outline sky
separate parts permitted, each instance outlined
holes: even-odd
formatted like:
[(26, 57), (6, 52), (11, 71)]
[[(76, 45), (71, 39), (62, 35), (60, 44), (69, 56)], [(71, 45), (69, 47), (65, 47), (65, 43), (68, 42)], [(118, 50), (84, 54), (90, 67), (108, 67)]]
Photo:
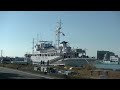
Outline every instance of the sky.
[(3, 50), (3, 56), (9, 56), (13, 57), (18, 56), (23, 57), (26, 52), (32, 53), (32, 42), (33, 38), (37, 39), (37, 34), (39, 34), (39, 40), (46, 40), (53, 41), (54, 44), (55, 38), (55, 31), (57, 23), (61, 17), (62, 24), (63, 22), (61, 31), (66, 35), (64, 36), (61, 35), (61, 41), (68, 41), (71, 47), (77, 48), (87, 49), (86, 51), (88, 56), (97, 56), (97, 50), (105, 50), (114, 52), (116, 55), (120, 56), (120, 12), (118, 11), (0, 11), (0, 50)]

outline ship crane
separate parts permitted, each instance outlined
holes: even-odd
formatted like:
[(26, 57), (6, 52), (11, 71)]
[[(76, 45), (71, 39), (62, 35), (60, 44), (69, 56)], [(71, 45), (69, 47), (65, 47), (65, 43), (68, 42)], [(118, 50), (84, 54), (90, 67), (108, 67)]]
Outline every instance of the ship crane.
[(84, 51), (86, 57), (86, 50), (89, 50), (85, 48)]
[(85, 48), (85, 49), (82, 50), (82, 56), (85, 54), (86, 57), (86, 50), (89, 50)]

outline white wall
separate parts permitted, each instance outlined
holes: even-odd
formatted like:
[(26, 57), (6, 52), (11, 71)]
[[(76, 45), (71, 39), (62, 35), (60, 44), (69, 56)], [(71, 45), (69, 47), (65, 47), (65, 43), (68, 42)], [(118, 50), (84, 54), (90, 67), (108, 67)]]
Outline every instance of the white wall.
[(110, 56), (110, 60), (115, 61), (119, 61), (119, 58), (114, 56)]
[(53, 59), (60, 57), (58, 56), (31, 56), (32, 61), (37, 62), (41, 62), (41, 60), (47, 62), (49, 59), (49, 61)]

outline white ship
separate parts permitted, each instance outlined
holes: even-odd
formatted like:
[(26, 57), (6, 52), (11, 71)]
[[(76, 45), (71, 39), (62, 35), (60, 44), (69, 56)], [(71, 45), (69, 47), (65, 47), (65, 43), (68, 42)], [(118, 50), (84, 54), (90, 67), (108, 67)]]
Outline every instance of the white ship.
[(120, 64), (119, 57), (114, 56), (110, 56), (109, 60), (108, 58), (107, 60), (107, 52), (104, 56), (104, 58), (102, 62), (100, 63), (105, 64)]
[[(41, 41), (37, 40), (37, 42), (34, 46), (34, 38), (33, 41), (33, 53), (31, 54), (25, 54), (26, 58), (26, 59), (30, 59), (32, 62), (32, 64), (39, 64), (39, 65), (43, 64), (47, 65), (45, 64), (51, 64), (57, 61), (68, 60), (77, 58), (77, 59), (79, 58), (79, 54), (84, 52), (81, 51), (83, 51), (82, 49), (72, 49), (69, 44), (68, 42), (64, 41), (62, 41), (61, 43), (60, 38), (61, 33), (64, 37), (65, 35), (64, 33), (60, 31), (61, 29), (61, 19), (58, 23), (58, 26), (55, 34), (56, 38), (55, 44), (54, 46), (52, 41)], [(86, 54), (85, 50), (84, 50), (85, 55)]]

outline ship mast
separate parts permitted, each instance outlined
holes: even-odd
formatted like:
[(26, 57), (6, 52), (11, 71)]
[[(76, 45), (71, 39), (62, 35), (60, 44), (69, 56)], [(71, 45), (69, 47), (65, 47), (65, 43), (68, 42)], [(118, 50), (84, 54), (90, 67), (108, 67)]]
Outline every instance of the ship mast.
[(32, 50), (33, 48), (32, 53), (33, 55), (34, 53), (34, 39), (33, 37), (33, 43), (32, 41), (33, 44)]
[(1, 50), (1, 58), (2, 56), (3, 50)]
[(60, 40), (60, 34), (61, 32), (64, 36), (64, 34), (60, 31), (62, 27), (61, 26), (62, 22), (61, 24), (61, 18), (59, 22), (57, 22), (58, 24), (56, 32), (56, 44), (57, 48), (59, 48)]

